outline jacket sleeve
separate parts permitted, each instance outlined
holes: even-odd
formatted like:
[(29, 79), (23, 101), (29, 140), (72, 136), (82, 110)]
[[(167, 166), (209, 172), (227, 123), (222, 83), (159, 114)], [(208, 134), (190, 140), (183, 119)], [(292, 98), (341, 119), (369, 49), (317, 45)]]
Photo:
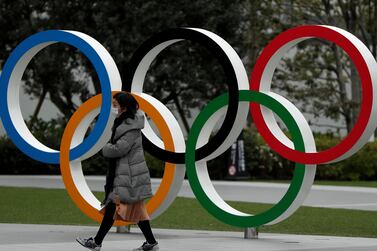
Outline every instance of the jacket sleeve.
[(119, 158), (125, 155), (130, 151), (132, 146), (139, 135), (139, 134), (138, 130), (130, 130), (121, 137), (119, 138), (115, 144), (108, 143), (103, 147), (102, 152), (103, 156), (109, 158)]

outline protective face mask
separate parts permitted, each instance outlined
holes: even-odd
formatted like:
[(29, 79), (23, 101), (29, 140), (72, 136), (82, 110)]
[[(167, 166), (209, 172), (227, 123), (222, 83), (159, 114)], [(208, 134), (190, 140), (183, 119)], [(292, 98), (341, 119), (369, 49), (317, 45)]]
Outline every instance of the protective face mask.
[(116, 114), (114, 115), (118, 115), (118, 108), (116, 107), (111, 107), (111, 113)]

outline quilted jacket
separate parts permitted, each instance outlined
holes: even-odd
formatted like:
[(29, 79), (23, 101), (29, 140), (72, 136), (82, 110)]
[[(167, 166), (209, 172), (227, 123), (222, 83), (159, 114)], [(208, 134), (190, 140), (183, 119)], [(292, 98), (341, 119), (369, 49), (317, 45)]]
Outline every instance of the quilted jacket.
[(138, 111), (136, 114), (135, 119), (128, 118), (120, 125), (116, 129), (114, 139), (115, 144), (107, 143), (102, 150), (102, 154), (107, 158), (116, 158), (115, 178), (114, 179), (113, 188), (104, 204), (105, 207), (111, 200), (115, 203), (121, 202), (124, 203), (132, 203), (143, 200), (152, 196), (151, 183), (149, 170), (145, 160), (142, 142), (141, 130), (144, 126), (145, 118), (142, 112)]

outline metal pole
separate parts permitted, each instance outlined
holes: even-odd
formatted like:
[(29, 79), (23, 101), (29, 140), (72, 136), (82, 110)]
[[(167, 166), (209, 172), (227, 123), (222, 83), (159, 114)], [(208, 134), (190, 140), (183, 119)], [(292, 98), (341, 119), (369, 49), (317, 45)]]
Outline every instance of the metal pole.
[(245, 228), (244, 231), (244, 238), (247, 239), (258, 239), (258, 228)]

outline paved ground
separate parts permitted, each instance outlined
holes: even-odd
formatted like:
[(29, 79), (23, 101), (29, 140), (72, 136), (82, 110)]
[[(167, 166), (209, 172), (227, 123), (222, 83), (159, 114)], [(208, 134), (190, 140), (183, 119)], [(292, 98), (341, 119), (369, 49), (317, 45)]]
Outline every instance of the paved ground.
[[(228, 232), (193, 230), (179, 230), (153, 229), (160, 244), (160, 250), (247, 250), (270, 251), (281, 250), (317, 250), (338, 251), (342, 250), (363, 251), (377, 250), (377, 239), (365, 238), (290, 235), (261, 233), (258, 239), (244, 239), (242, 232)], [(87, 250), (74, 241), (77, 236), (87, 237), (95, 235), (99, 226), (92, 227), (88, 226), (39, 225), (28, 224), (0, 224), (0, 250), (12, 251), (35, 250), (47, 251), (80, 250)], [(365, 210), (377, 210), (377, 189), (323, 186), (314, 186), (306, 204), (315, 206), (330, 207), (346, 207), (356, 208), (360, 207)], [(251, 201), (272, 203), (278, 200), (288, 187), (284, 184), (232, 182), (215, 181), (214, 184), (218, 192), (227, 200)], [(65, 188), (59, 176), (0, 176), (0, 186), (40, 187), (49, 188)], [(132, 228), (130, 233), (115, 233), (115, 226), (107, 236), (103, 244), (103, 251), (129, 250), (140, 245), (143, 241), (143, 237), (138, 228)], [(86, 176), (87, 181), (92, 191), (103, 191), (104, 177), (100, 176)], [(194, 197), (186, 180), (179, 195), (187, 197)], [(160, 180), (153, 178), (153, 190), (158, 187)]]
[[(336, 186), (322, 186), (314, 185), (304, 205), (309, 206), (333, 208), (339, 208), (377, 211), (377, 188), (348, 187)], [(221, 181), (214, 181), (213, 183), (220, 196), (226, 200), (267, 203), (275, 203), (282, 198), (288, 187), (287, 184), (266, 183), (258, 182), (243, 182)], [(31, 176), (17, 175), (13, 176), (5, 175), (0, 175), (0, 186), (40, 187), (49, 188), (65, 188), (60, 176)], [(103, 191), (103, 186), (106, 179), (102, 176), (85, 176), (89, 186), (93, 191)], [(194, 198), (194, 196), (187, 181), (185, 181), (178, 196)], [(152, 179), (152, 187), (155, 191), (160, 184), (160, 179)]]
[[(319, 250), (336, 251), (340, 250), (365, 251), (377, 250), (377, 239), (364, 238), (314, 236), (285, 235), (277, 234), (260, 234), (258, 239), (243, 239), (243, 233), (235, 232), (202, 231), (194, 230), (176, 230), (154, 229), (155, 235), (160, 244), (160, 250), (180, 250), (184, 251), (193, 250), (239, 250), (256, 250), (260, 251), (285, 250)], [(95, 235), (99, 227), (77, 226), (47, 225), (17, 224), (0, 224), (0, 250), (13, 251), (28, 251), (32, 250), (45, 251), (88, 250), (77, 244), (75, 240), (76, 236), (86, 237)], [(143, 237), (138, 228), (132, 228), (130, 233), (116, 233), (114, 227), (106, 237), (103, 243), (102, 251), (126, 251), (138, 246), (143, 242)]]

